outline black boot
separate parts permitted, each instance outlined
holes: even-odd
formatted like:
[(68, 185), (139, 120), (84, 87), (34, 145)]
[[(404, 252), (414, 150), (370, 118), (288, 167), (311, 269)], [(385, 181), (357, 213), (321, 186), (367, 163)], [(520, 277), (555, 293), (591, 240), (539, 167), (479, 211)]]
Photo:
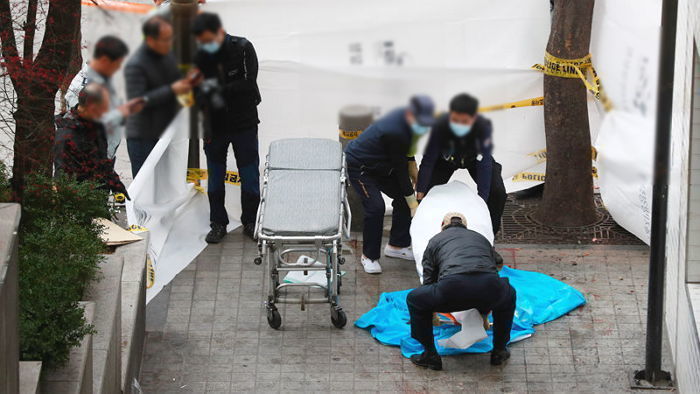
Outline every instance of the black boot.
[(497, 366), (500, 365), (510, 358), (510, 353), (507, 349), (499, 350), (493, 349), (491, 353), (490, 361), (491, 365)]
[(428, 353), (427, 351), (420, 354), (412, 355), (409, 360), (414, 364), (421, 367), (428, 368), (434, 370), (442, 370), (442, 364), (441, 357), (435, 352)]
[(495, 246), (493, 249), (494, 258), (496, 265), (498, 269), (502, 268), (504, 263), (503, 257), (496, 251)]
[(213, 223), (211, 225), (211, 230), (206, 237), (206, 242), (211, 244), (215, 244), (220, 242), (224, 237), (227, 234), (226, 225)]
[(250, 239), (255, 240), (255, 227), (256, 227), (254, 223), (249, 223), (244, 225), (243, 226), (243, 234), (249, 237)]

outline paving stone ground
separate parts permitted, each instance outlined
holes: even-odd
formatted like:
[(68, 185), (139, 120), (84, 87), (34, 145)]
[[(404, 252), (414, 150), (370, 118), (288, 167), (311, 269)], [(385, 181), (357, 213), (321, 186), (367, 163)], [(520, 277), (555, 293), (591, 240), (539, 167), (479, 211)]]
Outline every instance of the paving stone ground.
[(351, 323), (376, 304), (380, 293), (415, 287), (418, 283), (414, 263), (383, 258), (384, 274), (371, 276), (364, 273), (355, 256), (349, 256), (343, 268), (348, 273), (343, 280), (342, 305), (348, 315), (349, 325), (341, 331), (332, 327), (327, 305), (310, 305), (304, 313), (296, 306), (282, 306), (283, 326), (279, 332), (268, 327), (264, 308), (265, 274), (263, 268), (252, 263), (257, 251), (255, 243), (243, 238), (239, 230), (228, 236), (222, 244), (208, 247), (149, 307), (147, 342), (141, 380), (143, 393), (301, 392), (601, 392), (612, 393), (629, 391), (628, 373), (643, 366), (648, 253), (644, 247), (576, 247), (498, 246), (507, 264), (515, 268), (542, 272), (569, 283), (585, 293), (589, 304), (553, 322), (538, 327), (535, 336), (511, 346), (512, 358), (505, 367), (490, 367), (487, 354), (444, 357), (444, 372), (419, 370), (400, 354), (400, 349), (379, 344), (366, 331), (353, 327)]

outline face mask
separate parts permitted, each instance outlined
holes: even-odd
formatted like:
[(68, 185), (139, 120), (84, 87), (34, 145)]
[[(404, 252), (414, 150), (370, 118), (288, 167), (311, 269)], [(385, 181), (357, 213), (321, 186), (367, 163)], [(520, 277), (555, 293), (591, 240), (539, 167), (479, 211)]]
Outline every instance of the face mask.
[(414, 134), (421, 136), (424, 135), (429, 132), (430, 128), (429, 126), (423, 126), (419, 124), (420, 123), (414, 121), (411, 125), (411, 128)]
[(454, 135), (458, 137), (463, 137), (470, 133), (472, 125), (466, 125), (453, 122), (450, 122), (450, 127)]
[(200, 44), (200, 48), (206, 52), (210, 54), (213, 54), (219, 51), (220, 45), (219, 43), (215, 41), (211, 41), (206, 43)]

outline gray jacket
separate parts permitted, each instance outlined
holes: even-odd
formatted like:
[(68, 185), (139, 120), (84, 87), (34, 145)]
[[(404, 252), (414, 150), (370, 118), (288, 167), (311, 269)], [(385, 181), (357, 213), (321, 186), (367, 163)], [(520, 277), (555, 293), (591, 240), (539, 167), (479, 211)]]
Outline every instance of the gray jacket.
[(71, 83), (65, 96), (65, 100), (69, 109), (75, 107), (78, 103), (78, 96), (83, 87), (92, 82), (102, 85), (107, 88), (110, 98), (110, 105), (109, 110), (100, 120), (104, 126), (108, 144), (107, 153), (108, 158), (114, 159), (118, 147), (123, 137), (123, 127), (125, 122), (125, 118), (121, 112), (116, 108), (122, 104), (122, 100), (118, 97), (110, 79), (103, 76), (94, 70), (86, 63), (78, 74), (74, 78)]
[(485, 237), (478, 233), (459, 225), (453, 225), (440, 232), (431, 239), (423, 255), (423, 285), (435, 283), (446, 276), (456, 274), (483, 273), (498, 273), (491, 244)]
[(143, 43), (129, 60), (125, 68), (126, 89), (128, 99), (143, 97), (146, 101), (144, 109), (140, 112), (131, 116), (127, 119), (127, 138), (142, 139), (158, 139), (174, 118), (179, 107), (175, 95), (170, 86), (174, 82), (181, 78), (173, 53), (163, 56), (150, 49)]

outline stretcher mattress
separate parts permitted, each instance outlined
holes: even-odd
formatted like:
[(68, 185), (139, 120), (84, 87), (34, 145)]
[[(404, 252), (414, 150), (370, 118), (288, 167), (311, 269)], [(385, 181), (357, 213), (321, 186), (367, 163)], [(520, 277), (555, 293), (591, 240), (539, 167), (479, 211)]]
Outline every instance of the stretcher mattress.
[(286, 236), (326, 236), (333, 235), (338, 233), (341, 210), (341, 191), (340, 172), (333, 170), (317, 170), (313, 171), (293, 170), (273, 170), (268, 173), (268, 187), (262, 219), (262, 230), (265, 235)]
[(271, 143), (268, 156), (268, 170), (275, 170), (283, 169), (290, 170), (331, 170), (340, 171), (342, 167), (342, 147), (340, 143), (329, 139), (311, 138), (300, 138), (296, 139), (287, 139), (277, 140)]

